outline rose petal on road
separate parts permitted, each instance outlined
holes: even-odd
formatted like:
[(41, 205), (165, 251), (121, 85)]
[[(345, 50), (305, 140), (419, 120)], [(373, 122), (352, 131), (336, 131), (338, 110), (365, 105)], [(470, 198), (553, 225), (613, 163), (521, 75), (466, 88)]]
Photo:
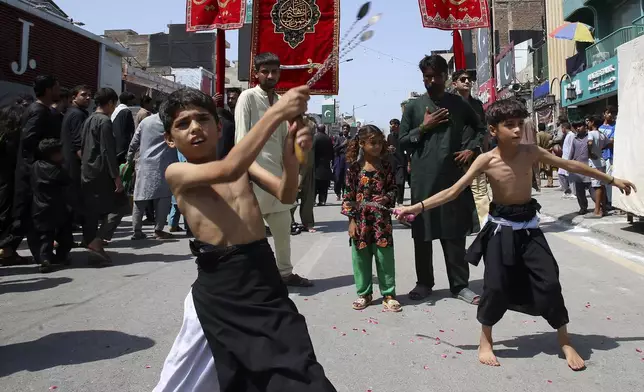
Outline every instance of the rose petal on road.
[(55, 390), (59, 387), (55, 386), (51, 386), (50, 385), (49, 390)]
[(552, 384), (552, 381), (551, 380), (547, 380), (547, 383)]
[(428, 370), (429, 368), (430, 367), (426, 365), (422, 368), (424, 368), (424, 370)]
[(447, 358), (447, 355), (445, 354), (441, 354), (442, 359), (443, 358)]
[(150, 365), (146, 365), (145, 367), (146, 369), (150, 369), (152, 367)]
[(635, 351), (639, 353), (642, 353), (642, 350), (638, 348), (636, 348)]

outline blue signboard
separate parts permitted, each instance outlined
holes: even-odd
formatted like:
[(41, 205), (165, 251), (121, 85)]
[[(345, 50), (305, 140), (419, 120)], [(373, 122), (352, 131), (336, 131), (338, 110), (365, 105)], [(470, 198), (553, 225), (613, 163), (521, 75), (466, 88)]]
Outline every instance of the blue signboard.
[[(613, 57), (578, 74), (571, 80), (566, 79), (561, 85), (561, 102), (564, 107), (575, 105), (582, 105), (586, 102), (593, 99), (616, 93), (618, 86), (618, 64), (617, 57)], [(575, 86), (576, 96), (574, 100), (569, 99), (567, 88), (571, 85)]]
[(533, 93), (533, 98), (536, 99), (547, 95), (551, 92), (549, 91), (550, 85), (550, 81), (548, 80), (549, 81), (545, 81), (541, 84), (535, 87)]

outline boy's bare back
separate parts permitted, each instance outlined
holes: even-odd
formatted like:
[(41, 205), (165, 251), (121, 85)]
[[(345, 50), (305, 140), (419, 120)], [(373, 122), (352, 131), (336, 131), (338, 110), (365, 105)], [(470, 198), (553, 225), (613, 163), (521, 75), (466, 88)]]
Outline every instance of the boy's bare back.
[(190, 224), (190, 228), (196, 239), (209, 244), (227, 246), (250, 243), (265, 238), (265, 229), (262, 216), (247, 173), (235, 182), (192, 188), (176, 195), (178, 206), (185, 218)]
[(506, 205), (519, 204), (524, 204), (530, 201), (532, 197), (532, 170), (534, 162), (538, 161), (539, 151), (538, 146), (521, 144), (517, 147), (518, 151), (513, 157), (504, 157), (498, 147), (482, 155), (484, 165), (480, 170), (486, 174), (491, 185), (494, 203)]

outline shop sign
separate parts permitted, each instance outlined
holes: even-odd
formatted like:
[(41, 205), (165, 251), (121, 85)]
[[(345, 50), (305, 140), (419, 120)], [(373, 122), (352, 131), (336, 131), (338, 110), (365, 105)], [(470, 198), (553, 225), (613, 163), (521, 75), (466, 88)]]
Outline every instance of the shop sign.
[(542, 97), (534, 99), (534, 105), (533, 103), (534, 110), (538, 110), (545, 107), (555, 105), (555, 96), (553, 95), (547, 95)]
[[(605, 61), (578, 74), (570, 81), (563, 82), (561, 86), (562, 106), (582, 105), (587, 101), (596, 98), (615, 93), (618, 87), (618, 68), (617, 57), (613, 57)], [(568, 88), (571, 85), (575, 87), (576, 95), (574, 100), (569, 99)]]
[(535, 99), (540, 98), (546, 96), (551, 92), (549, 91), (550, 85), (550, 81), (548, 80), (546, 81), (545, 81), (541, 84), (535, 87), (533, 92), (533, 96)]
[(478, 92), (478, 98), (483, 104), (484, 109), (486, 109), (496, 100), (496, 96), (495, 79), (493, 78), (487, 81), (480, 86)]

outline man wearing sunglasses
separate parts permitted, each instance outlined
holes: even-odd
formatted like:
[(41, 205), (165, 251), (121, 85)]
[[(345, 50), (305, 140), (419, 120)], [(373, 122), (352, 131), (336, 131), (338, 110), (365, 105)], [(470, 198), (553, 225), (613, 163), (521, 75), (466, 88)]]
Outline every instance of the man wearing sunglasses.
[[(482, 102), (471, 95), (471, 91), (473, 79), (468, 70), (459, 70), (452, 74), (452, 85), (454, 92), (460, 95), (465, 101), (469, 103), (479, 117), (481, 122), (485, 125), (485, 113)], [(476, 206), (478, 216), (481, 227), (488, 214), (490, 200), (488, 194), (488, 188), (485, 174), (480, 174), (472, 183), (471, 188)], [(487, 151), (489, 147), (489, 135), (487, 131), (478, 153)], [(468, 127), (463, 136), (464, 140), (474, 137), (474, 130)]]

